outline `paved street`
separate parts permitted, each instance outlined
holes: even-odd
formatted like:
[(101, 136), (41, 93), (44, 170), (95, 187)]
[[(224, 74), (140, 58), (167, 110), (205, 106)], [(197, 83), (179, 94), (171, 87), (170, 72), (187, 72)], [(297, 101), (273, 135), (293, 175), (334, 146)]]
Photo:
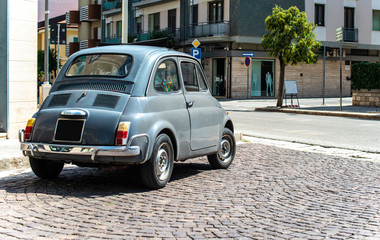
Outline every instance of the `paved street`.
[(97, 239), (133, 238), (198, 239), (210, 238), (237, 239), (380, 239), (380, 163), (336, 157), (328, 155), (297, 151), (257, 144), (248, 143), (239, 145), (235, 161), (229, 170), (211, 170), (204, 157), (176, 164), (172, 181), (163, 189), (156, 191), (145, 191), (139, 182), (135, 181), (136, 176), (135, 169), (112, 171), (101, 171), (94, 169), (66, 167), (60, 177), (53, 181), (40, 180), (30, 173), (25, 173), (0, 179), (0, 238), (43, 239)]

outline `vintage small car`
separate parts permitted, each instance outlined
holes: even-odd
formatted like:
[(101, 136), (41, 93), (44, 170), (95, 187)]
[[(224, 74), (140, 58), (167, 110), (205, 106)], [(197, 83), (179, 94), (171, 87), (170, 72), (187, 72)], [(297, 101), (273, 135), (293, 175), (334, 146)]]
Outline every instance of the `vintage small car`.
[(80, 51), (72, 55), (64, 65), (51, 88), (50, 94), (45, 100), (38, 111), (28, 121), (25, 129), (20, 130), (19, 137), (23, 154), (28, 156), (32, 170), (39, 178), (53, 178), (59, 175), (65, 163), (71, 163), (78, 166), (95, 167), (106, 169), (120, 168), (130, 165), (139, 165), (143, 182), (148, 188), (157, 189), (165, 186), (171, 177), (175, 161), (181, 161), (191, 158), (207, 155), (209, 163), (215, 168), (228, 168), (233, 161), (236, 149), (233, 123), (218, 101), (210, 94), (205, 75), (199, 62), (189, 55), (164, 48), (132, 45), (120, 45), (93, 48)]

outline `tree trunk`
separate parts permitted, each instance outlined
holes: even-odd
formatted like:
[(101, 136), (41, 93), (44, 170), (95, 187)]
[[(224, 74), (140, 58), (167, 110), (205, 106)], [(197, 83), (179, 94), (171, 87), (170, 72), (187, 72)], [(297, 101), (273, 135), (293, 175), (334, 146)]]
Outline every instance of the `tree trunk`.
[(285, 64), (282, 58), (282, 56), (279, 56), (280, 66), (280, 76), (279, 81), (278, 92), (277, 107), (281, 107), (283, 102), (284, 92), (284, 84), (285, 68)]

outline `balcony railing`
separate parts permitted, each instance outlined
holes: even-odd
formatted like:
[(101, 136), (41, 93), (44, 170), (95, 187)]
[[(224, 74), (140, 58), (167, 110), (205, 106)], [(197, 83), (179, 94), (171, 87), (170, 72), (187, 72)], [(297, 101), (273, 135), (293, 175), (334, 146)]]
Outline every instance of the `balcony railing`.
[(70, 43), (66, 45), (66, 56), (70, 56), (74, 53), (80, 50), (80, 43), (78, 42), (70, 42)]
[(104, 39), (104, 43), (111, 44), (120, 44), (121, 42), (121, 37), (115, 37), (111, 38), (106, 38)]
[(174, 40), (178, 40), (180, 31), (179, 29), (171, 29), (165, 28), (167, 29), (160, 29), (162, 30), (144, 32), (136, 33), (134, 34), (135, 38), (134, 40), (137, 41), (142, 41), (156, 39), (161, 38), (168, 37)]
[(101, 19), (101, 5), (95, 4), (91, 4), (80, 8), (80, 21), (83, 22), (87, 22), (96, 21)]
[(346, 42), (358, 42), (358, 29), (356, 28), (343, 28), (343, 41)]
[(80, 41), (79, 48), (80, 46), (80, 50), (86, 49), (89, 48), (96, 47), (100, 41), (101, 40), (95, 39), (87, 39), (89, 40), (84, 40)]
[(66, 23), (67, 25), (78, 24), (80, 23), (79, 12), (80, 11), (68, 11), (70, 12), (66, 12)]
[(107, 11), (115, 9), (121, 8), (122, 4), (122, 1), (120, 0), (115, 0), (113, 1), (103, 1), (102, 4), (102, 9), (103, 11)]
[(210, 22), (204, 23), (200, 23), (196, 25), (191, 25), (189, 28), (189, 34), (190, 38), (201, 37), (222, 36), (228, 36), (230, 32), (230, 22), (228, 21), (221, 21), (223, 22), (209, 23)]

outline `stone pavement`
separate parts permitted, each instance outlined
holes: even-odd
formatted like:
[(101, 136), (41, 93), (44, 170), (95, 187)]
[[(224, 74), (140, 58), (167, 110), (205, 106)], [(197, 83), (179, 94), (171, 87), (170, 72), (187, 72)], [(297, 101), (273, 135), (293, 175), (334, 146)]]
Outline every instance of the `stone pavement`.
[(380, 239), (380, 163), (284, 149), (257, 144), (248, 143), (238, 145), (238, 151), (234, 162), (228, 170), (211, 170), (205, 158), (193, 159), (187, 162), (176, 164), (172, 179), (164, 189), (153, 191), (146, 191), (137, 179), (136, 168), (114, 171), (102, 171), (88, 168), (66, 167), (59, 178), (50, 181), (37, 179), (30, 171), (0, 179), (0, 239), (144, 239), (148, 238), (163, 239), (348, 239)]

